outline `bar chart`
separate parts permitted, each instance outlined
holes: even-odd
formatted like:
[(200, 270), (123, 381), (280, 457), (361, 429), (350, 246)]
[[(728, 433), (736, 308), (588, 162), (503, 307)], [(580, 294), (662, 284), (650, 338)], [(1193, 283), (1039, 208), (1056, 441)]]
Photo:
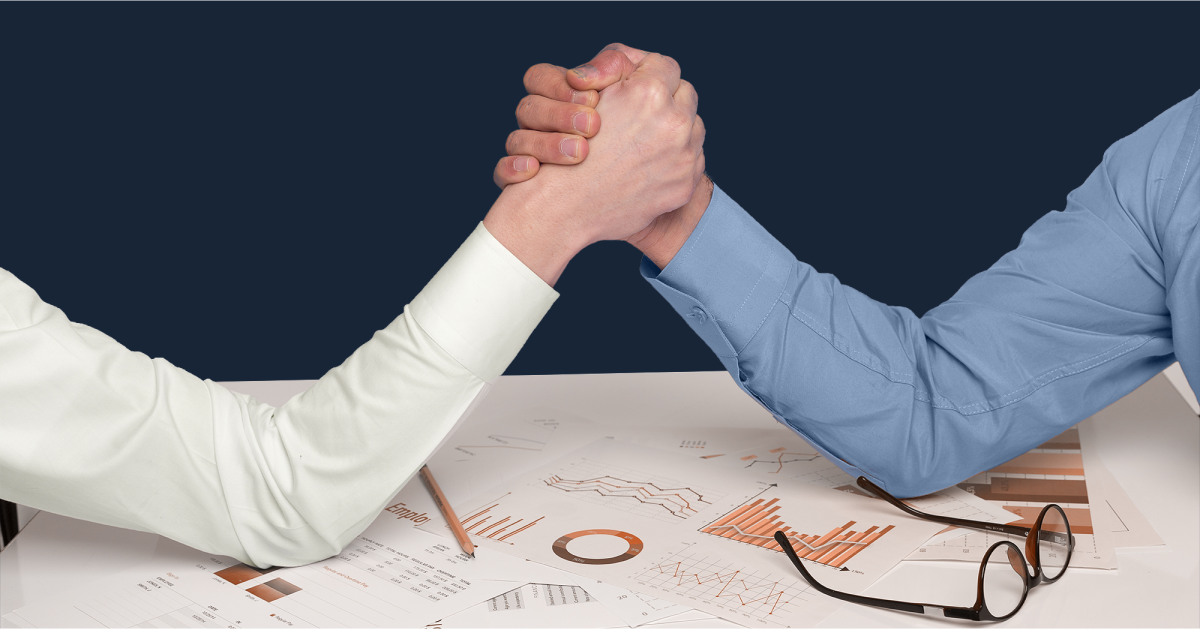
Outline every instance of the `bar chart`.
[(776, 498), (764, 501), (760, 498), (723, 516), (708, 526), (702, 528), (701, 532), (779, 552), (783, 550), (773, 537), (774, 531), (781, 531), (791, 540), (793, 548), (799, 557), (834, 567), (839, 569), (848, 561), (894, 528), (890, 525), (882, 527), (873, 526), (857, 531), (852, 529), (857, 523), (852, 520), (823, 534), (807, 534), (794, 531), (780, 519), (776, 513), (781, 507)]
[[(1051, 503), (1059, 505), (1067, 515), (1076, 543), (1071, 566), (1116, 569), (1116, 557), (1109, 532), (1098, 528), (1093, 519), (1093, 497), (1089, 496), (1090, 483), (1084, 463), (1084, 450), (1078, 427), (1069, 429), (1029, 451), (964, 481), (958, 487), (1021, 518), (1012, 524), (1029, 527), (1033, 525), (1044, 506)], [(910, 559), (977, 561), (996, 541), (1007, 540), (1023, 543), (1021, 538), (993, 532), (974, 532), (942, 542), (924, 545), (911, 555)], [(1096, 504), (1104, 506), (1102, 497)]]
[(535, 519), (525, 518), (516, 518), (494, 512), (499, 503), (495, 503), (475, 512), (462, 520), (463, 525), (468, 534), (511, 544), (508, 539), (535, 526), (539, 522), (544, 519), (544, 515)]

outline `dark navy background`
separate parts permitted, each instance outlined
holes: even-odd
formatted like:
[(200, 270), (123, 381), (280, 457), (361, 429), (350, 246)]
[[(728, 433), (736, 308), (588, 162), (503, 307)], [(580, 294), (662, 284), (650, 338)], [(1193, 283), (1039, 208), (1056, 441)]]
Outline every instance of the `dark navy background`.
[[(877, 299), (922, 313), (952, 295), (963, 282), (1017, 245), (1022, 231), (1043, 213), (1063, 209), (1065, 196), (1098, 164), (1106, 147), (1200, 88), (1195, 31), (1200, 12), (1195, 4), (1148, 5), (674, 4), (2, 4), (0, 13), (0, 263), (77, 321), (98, 328), (128, 346), (215, 380), (316, 379), (393, 319), (469, 233), (497, 196), (490, 174), (512, 127), (524, 69), (541, 60), (575, 66), (613, 40), (673, 55), (700, 95), (710, 176), (801, 258)], [(640, 254), (623, 243), (600, 243), (572, 261), (556, 288), (563, 294), (507, 373), (516, 374), (715, 370), (721, 365), (636, 272)]]

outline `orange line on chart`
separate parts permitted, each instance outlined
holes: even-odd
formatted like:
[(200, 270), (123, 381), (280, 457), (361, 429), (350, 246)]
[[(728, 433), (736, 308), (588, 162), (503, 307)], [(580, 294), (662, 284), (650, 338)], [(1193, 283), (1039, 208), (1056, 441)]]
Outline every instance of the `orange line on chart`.
[(499, 445), (485, 445), (481, 446), (467, 445), (462, 446), (456, 446), (462, 448), (498, 448), (517, 449), (533, 451), (543, 451), (538, 448), (528, 448), (515, 446)]
[[(671, 577), (678, 577), (677, 585), (681, 585), (686, 577), (694, 577), (698, 586), (714, 580), (723, 585), (722, 589), (713, 598), (736, 596), (742, 606), (761, 601), (765, 604), (773, 598), (775, 599), (768, 614), (772, 614), (778, 606), (789, 601), (782, 601), (783, 589), (776, 590), (780, 581), (770, 582), (770, 591), (765, 595), (747, 600), (740, 593), (732, 592), (726, 595), (726, 591), (734, 582), (739, 582), (745, 593), (754, 589), (764, 587), (764, 585), (748, 586), (743, 579), (736, 578), (741, 571), (735, 570), (723, 579), (720, 573), (713, 573), (713, 577), (701, 580), (699, 573), (687, 573), (680, 570), (682, 562), (676, 562)], [(662, 575), (668, 573), (663, 570), (663, 565), (655, 566)]]
[[(782, 459), (785, 456), (793, 456), (812, 457), (806, 460), (813, 460), (820, 455), (812, 453), (784, 452), (785, 448), (779, 448), (768, 451), (771, 453), (778, 453), (776, 461), (778, 468), (774, 471), (766, 473), (777, 474), (781, 472), (785, 463)], [(745, 461), (751, 461), (747, 467), (751, 467), (757, 463), (765, 463), (769, 461), (765, 460), (752, 460), (757, 459), (757, 455), (749, 455), (741, 458)]]
[[(556, 475), (551, 477), (549, 481), (545, 481), (548, 486), (567, 485), (581, 486), (591, 484), (600, 485), (618, 491), (627, 491), (632, 490), (650, 499), (676, 497), (683, 503), (683, 509), (697, 512), (689, 500), (682, 495), (673, 491), (685, 490), (695, 494), (697, 502), (705, 502), (700, 493), (687, 487), (677, 488), (661, 488), (652, 483), (646, 482), (629, 481), (610, 476), (606, 476), (576, 481), (564, 479)], [(595, 491), (602, 496), (611, 497), (629, 497), (648, 504), (659, 504), (652, 502), (648, 503), (637, 496), (617, 494), (605, 494), (595, 487), (576, 490), (569, 490), (563, 489), (563, 491)], [(639, 485), (648, 485), (661, 492), (667, 493), (656, 494)], [(610, 479), (628, 484), (623, 486), (614, 483), (606, 482), (602, 479)]]

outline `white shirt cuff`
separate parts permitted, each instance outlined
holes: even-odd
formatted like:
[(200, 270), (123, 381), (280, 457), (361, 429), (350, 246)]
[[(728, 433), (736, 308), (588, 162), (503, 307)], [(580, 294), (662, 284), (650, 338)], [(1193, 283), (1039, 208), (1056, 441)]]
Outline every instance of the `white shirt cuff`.
[(490, 382), (503, 373), (558, 296), (556, 292), (493, 237), (481, 222), (467, 239), (411, 303), (410, 312), (422, 329), (441, 347), (480, 379)]

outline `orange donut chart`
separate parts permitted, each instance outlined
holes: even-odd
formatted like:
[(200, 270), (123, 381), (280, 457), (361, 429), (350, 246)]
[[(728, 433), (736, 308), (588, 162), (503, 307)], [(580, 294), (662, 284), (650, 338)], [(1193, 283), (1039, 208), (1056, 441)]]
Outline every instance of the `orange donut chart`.
[[(595, 565), (611, 564), (626, 561), (638, 555), (644, 548), (643, 542), (637, 537), (631, 534), (617, 530), (599, 529), (590, 529), (570, 533), (561, 537), (553, 543), (553, 552), (562, 559), (576, 563)], [(585, 558), (576, 556), (567, 550), (568, 543), (572, 540), (589, 535), (607, 535), (617, 537), (624, 540), (629, 544), (629, 548), (624, 553), (608, 558)]]

